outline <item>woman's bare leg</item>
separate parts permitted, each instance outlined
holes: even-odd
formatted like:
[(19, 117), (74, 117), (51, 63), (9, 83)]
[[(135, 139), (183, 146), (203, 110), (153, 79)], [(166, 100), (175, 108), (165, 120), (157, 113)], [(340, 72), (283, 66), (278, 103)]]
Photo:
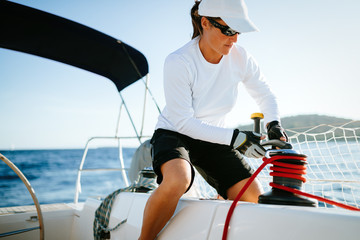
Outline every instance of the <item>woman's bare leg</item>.
[[(246, 191), (240, 199), (241, 201), (245, 201), (257, 203), (259, 195), (263, 194), (263, 190), (261, 185), (259, 181), (255, 178), (255, 179), (250, 185)], [(240, 191), (250, 178), (246, 178), (230, 187), (227, 191), (228, 199), (233, 200), (234, 200)]]
[(148, 200), (144, 210), (143, 223), (141, 233), (139, 240), (153, 240), (166, 224), (172, 216), (180, 198), (188, 188), (191, 182), (191, 165), (186, 160), (178, 158), (168, 161), (161, 166), (161, 171), (163, 175), (163, 181), (159, 186), (152, 194)]

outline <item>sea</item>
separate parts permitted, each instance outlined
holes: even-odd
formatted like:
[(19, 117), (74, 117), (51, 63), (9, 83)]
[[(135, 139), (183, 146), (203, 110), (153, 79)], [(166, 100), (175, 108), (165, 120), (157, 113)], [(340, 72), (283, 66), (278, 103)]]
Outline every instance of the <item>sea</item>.
[[(35, 192), (40, 204), (47, 204), (63, 202), (68, 203), (74, 202), (77, 174), (83, 155), (84, 149), (57, 149), (53, 150), (24, 150), (0, 151), (0, 153), (13, 162), (23, 173), (30, 183)], [(330, 198), (360, 207), (360, 149), (359, 144), (348, 144), (344, 147), (338, 145), (331, 145), (327, 143), (320, 147), (318, 143), (313, 145), (317, 150), (312, 150), (310, 160), (312, 162), (307, 175), (313, 179), (330, 178), (334, 177), (343, 180), (351, 180), (355, 181), (341, 186), (332, 184), (324, 185), (310, 182), (305, 184), (305, 191), (316, 195), (319, 188)], [(126, 186), (119, 171), (96, 172), (90, 171), (82, 172), (81, 183), (81, 192), (79, 196), (79, 201), (85, 201), (88, 196), (100, 196), (104, 197), (116, 190)], [(32, 205), (33, 201), (26, 187), (17, 175), (4, 162), (0, 161), (0, 207)], [(98, 148), (89, 149), (83, 169), (99, 168), (120, 168), (117, 148)], [(129, 168), (136, 148), (123, 148), (123, 156), (125, 168)], [(259, 166), (261, 160), (257, 159), (257, 163), (253, 165), (254, 169)], [(264, 170), (261, 174), (268, 177), (268, 173)], [(325, 176), (324, 172), (331, 173), (333, 176)], [(302, 148), (304, 153), (310, 155), (306, 149)], [(269, 180), (265, 177), (267, 186)], [(325, 147), (330, 150), (324, 151)], [(250, 160), (255, 163), (254, 159)]]
[[(40, 204), (47, 204), (63, 202), (68, 203), (73, 202), (75, 194), (77, 174), (84, 151), (83, 149), (62, 149), (60, 150), (26, 150), (0, 151), (0, 153), (15, 164), (22, 172), (30, 183), (35, 192)], [(3, 162), (0, 160), (0, 207), (32, 205), (33, 201), (27, 189), (15, 172)], [(79, 201), (84, 201), (87, 196), (106, 196), (116, 190), (126, 186), (119, 171), (111, 171), (105, 172), (101, 172), (82, 172), (81, 183), (82, 191), (79, 197)], [(84, 168), (120, 168), (117, 148), (99, 148), (95, 149), (89, 149), (83, 169)], [(131, 163), (132, 156), (136, 149), (134, 148), (123, 148), (123, 155), (125, 168), (129, 168)]]

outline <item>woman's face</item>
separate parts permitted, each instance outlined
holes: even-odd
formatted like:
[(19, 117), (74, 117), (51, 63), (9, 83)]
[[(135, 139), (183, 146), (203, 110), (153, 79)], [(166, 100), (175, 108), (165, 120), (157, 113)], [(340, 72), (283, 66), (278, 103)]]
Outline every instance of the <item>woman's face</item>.
[[(206, 60), (212, 59), (216, 59), (220, 60), (223, 55), (227, 55), (230, 51), (233, 45), (233, 44), (237, 42), (238, 34), (231, 36), (227, 36), (222, 33), (221, 30), (213, 26), (209, 21), (204, 16), (201, 21), (203, 29), (203, 34), (200, 41), (200, 48)], [(222, 19), (215, 20), (222, 25), (227, 26), (227, 25)]]

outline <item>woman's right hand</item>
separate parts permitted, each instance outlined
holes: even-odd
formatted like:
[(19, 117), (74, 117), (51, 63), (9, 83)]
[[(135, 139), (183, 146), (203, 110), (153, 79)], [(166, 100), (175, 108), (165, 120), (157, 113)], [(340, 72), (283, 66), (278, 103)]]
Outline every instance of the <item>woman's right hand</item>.
[(258, 133), (250, 131), (240, 131), (237, 129), (235, 129), (231, 143), (231, 146), (239, 151), (244, 155), (247, 157), (252, 158), (262, 158), (265, 154), (265, 150), (260, 144), (260, 140), (266, 139), (264, 138), (266, 137)]

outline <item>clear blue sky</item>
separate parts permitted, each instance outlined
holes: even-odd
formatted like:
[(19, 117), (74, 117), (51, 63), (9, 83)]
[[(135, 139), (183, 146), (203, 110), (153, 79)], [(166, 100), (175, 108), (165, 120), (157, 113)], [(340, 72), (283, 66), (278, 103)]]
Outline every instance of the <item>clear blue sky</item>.
[[(244, 34), (239, 37), (238, 44), (245, 47), (257, 60), (278, 98), (282, 117), (301, 114), (323, 114), (360, 120), (360, 46), (360, 2), (356, 0), (317, 0), (289, 1), (271, 0), (247, 0), (251, 20), (259, 27), (260, 32)], [(90, 136), (109, 136), (115, 134), (117, 116), (120, 100), (116, 89), (112, 83), (105, 78), (59, 63), (33, 56), (0, 48), (0, 149), (82, 148)], [(166, 56), (190, 40), (192, 30), (189, 12), (194, 0), (130, 0), (109, 0), (103, 1), (85, 0), (39, 1), (16, 0), (16, 2), (46, 11), (84, 24), (119, 39), (140, 50), (148, 58), (150, 69), (150, 86), (158, 101), (161, 108), (165, 105), (162, 88), (162, 66)], [(229, 122), (230, 126), (248, 123), (250, 114), (258, 111), (257, 106), (244, 90), (240, 90), (239, 103), (230, 115)], [(124, 94), (136, 116), (142, 110), (137, 97), (138, 90), (136, 85), (125, 90)], [(152, 108), (148, 114), (146, 131), (151, 135), (157, 116), (156, 109)]]

